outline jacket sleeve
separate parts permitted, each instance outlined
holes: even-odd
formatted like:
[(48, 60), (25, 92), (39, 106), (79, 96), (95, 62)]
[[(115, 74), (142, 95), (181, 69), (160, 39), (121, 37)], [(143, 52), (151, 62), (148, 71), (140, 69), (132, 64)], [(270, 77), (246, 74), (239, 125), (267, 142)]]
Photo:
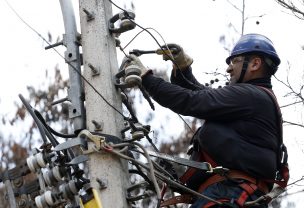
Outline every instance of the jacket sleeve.
[(168, 108), (175, 112), (185, 116), (191, 116), (203, 119), (227, 121), (227, 120), (243, 118), (250, 116), (253, 112), (252, 106), (253, 102), (252, 97), (246, 88), (237, 86), (229, 86), (218, 89), (204, 88), (200, 90), (192, 90), (167, 82), (162, 79), (149, 74), (149, 75), (143, 77), (143, 85), (147, 91), (153, 98), (157, 102), (164, 107)]
[(190, 66), (189, 68), (181, 71), (182, 70), (175, 69), (177, 70), (172, 70), (170, 79), (171, 83), (175, 84), (188, 89), (195, 90), (199, 90), (205, 88), (205, 86), (198, 82), (192, 73), (192, 69)]

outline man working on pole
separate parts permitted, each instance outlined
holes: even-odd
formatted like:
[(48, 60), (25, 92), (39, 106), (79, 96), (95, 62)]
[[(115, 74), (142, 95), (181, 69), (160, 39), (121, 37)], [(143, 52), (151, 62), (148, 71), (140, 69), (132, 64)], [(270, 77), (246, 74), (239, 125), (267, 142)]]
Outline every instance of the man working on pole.
[[(228, 173), (224, 175), (210, 174), (195, 170), (189, 169), (181, 179), (187, 186), (215, 200), (229, 204), (229, 207), (243, 207), (245, 202), (254, 200), (270, 191), (280, 165), (280, 156), (282, 141), (281, 117), (272, 91), (271, 78), (277, 70), (280, 60), (272, 43), (267, 37), (259, 34), (248, 34), (241, 37), (234, 47), (230, 55), (226, 60), (228, 67), (226, 71), (230, 74), (230, 84), (224, 88), (214, 89), (203, 86), (196, 80), (192, 73), (191, 65), (193, 61), (183, 50), (180, 46), (173, 44), (168, 45), (169, 49), (175, 49), (176, 53), (170, 56), (174, 59), (173, 71), (171, 75), (171, 84), (160, 78), (154, 76), (151, 70), (147, 70), (136, 56), (131, 55), (131, 64), (137, 65), (141, 69), (142, 84), (155, 101), (161, 105), (179, 114), (206, 120), (205, 124), (197, 130), (191, 142), (192, 146), (190, 153), (192, 160), (209, 162), (213, 167), (222, 166), (229, 169)], [(199, 208), (215, 207), (219, 206), (205, 199), (200, 198), (195, 200), (191, 207)], [(266, 203), (257, 207), (267, 207)], [(165, 60), (169, 58), (164, 55)]]

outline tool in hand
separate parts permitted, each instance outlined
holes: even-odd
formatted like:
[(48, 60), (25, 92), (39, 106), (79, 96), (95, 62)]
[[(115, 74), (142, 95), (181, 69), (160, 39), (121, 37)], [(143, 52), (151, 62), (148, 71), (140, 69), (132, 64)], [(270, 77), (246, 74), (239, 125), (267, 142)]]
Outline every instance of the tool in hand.
[(129, 54), (133, 54), (137, 56), (139, 56), (145, 54), (152, 54), (154, 53), (158, 55), (162, 55), (166, 54), (168, 55), (172, 54), (170, 53), (175, 54), (179, 52), (177, 48), (171, 48), (170, 50), (166, 48), (162, 48), (164, 49), (150, 50), (144, 50), (134, 49), (129, 52)]

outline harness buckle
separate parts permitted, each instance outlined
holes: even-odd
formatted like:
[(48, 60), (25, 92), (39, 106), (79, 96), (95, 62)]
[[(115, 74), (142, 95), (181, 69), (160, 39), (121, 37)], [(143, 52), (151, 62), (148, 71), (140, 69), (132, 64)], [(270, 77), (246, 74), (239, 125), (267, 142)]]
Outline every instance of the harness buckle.
[(217, 174), (221, 176), (222, 176), (226, 175), (229, 171), (229, 169), (227, 168), (221, 167), (223, 166), (218, 166), (213, 168), (209, 162), (208, 165), (209, 163), (209, 168), (210, 170), (206, 172), (211, 174), (213, 173)]

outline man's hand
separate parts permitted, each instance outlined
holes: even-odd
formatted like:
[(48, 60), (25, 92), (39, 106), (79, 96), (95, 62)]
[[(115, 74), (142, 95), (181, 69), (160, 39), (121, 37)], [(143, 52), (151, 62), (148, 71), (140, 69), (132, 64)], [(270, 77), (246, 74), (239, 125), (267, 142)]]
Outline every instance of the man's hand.
[(163, 54), (163, 60), (170, 60), (170, 56), (174, 60), (173, 65), (177, 64), (179, 66), (174, 66), (174, 68), (178, 68), (178, 67), (183, 70), (184, 69), (188, 68), (193, 62), (193, 60), (190, 56), (185, 53), (182, 47), (176, 44), (169, 44), (162, 46), (162, 49), (167, 52), (168, 52), (168, 48), (171, 52), (171, 54), (169, 53)]
[(148, 73), (148, 72), (152, 70), (149, 70), (145, 67), (137, 56), (133, 54), (132, 54), (127, 57), (131, 60), (130, 61), (127, 65), (126, 67), (133, 65), (137, 66), (140, 69), (141, 73), (140, 75), (141, 77)]

